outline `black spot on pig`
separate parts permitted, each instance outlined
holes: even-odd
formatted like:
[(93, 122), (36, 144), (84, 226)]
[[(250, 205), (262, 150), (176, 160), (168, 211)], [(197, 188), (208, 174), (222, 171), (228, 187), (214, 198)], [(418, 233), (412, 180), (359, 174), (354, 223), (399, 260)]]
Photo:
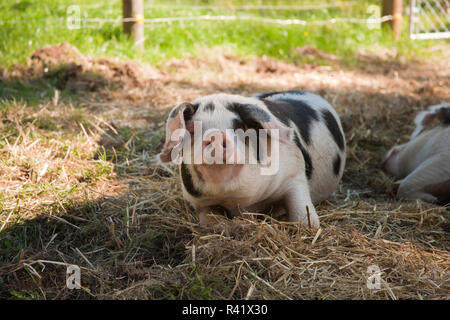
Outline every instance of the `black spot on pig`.
[(199, 181), (203, 182), (204, 181), (203, 177), (201, 173), (196, 166), (193, 166), (195, 172)]
[(232, 103), (232, 104), (227, 105), (227, 109), (232, 112), (239, 116), (239, 117), (249, 128), (260, 129), (262, 128), (261, 123), (268, 122), (270, 121), (270, 115), (266, 111), (255, 105), (249, 104)]
[(340, 149), (342, 152), (344, 149), (344, 139), (341, 131), (335, 118), (331, 112), (327, 110), (322, 110), (322, 116), (325, 121), (326, 125), (328, 128), (333, 137), (333, 138)]
[[(238, 118), (236, 118), (232, 120), (232, 127), (236, 136), (235, 137), (235, 143), (237, 143), (237, 139), (238, 139), (243, 143), (246, 145), (254, 141), (249, 137), (252, 135), (246, 136), (245, 135), (249, 126), (241, 120)], [(259, 132), (256, 132), (256, 140), (255, 142), (251, 144), (251, 146), (254, 150), (256, 154), (256, 159), (259, 164), (260, 162), (260, 152), (261, 142), (259, 134)], [(248, 137), (248, 139), (245, 138)]]
[(450, 125), (450, 105), (448, 106), (443, 107), (439, 110), (441, 121), (444, 125)]
[(209, 103), (207, 104), (203, 107), (204, 111), (213, 112), (214, 112), (215, 108), (214, 104), (213, 103)]
[(232, 126), (233, 130), (241, 129), (245, 131), (245, 124), (242, 120), (238, 118), (234, 118), (232, 121)]
[(336, 155), (333, 161), (333, 171), (335, 176), (339, 176), (341, 164), (341, 158), (339, 154), (336, 154)]
[(183, 113), (184, 118), (185, 122), (187, 122), (191, 120), (194, 115), (197, 111), (199, 107), (199, 105), (197, 104), (189, 104), (189, 106), (187, 106)]
[(194, 185), (191, 174), (185, 163), (181, 163), (180, 170), (180, 171), (182, 182), (185, 187), (186, 191), (190, 194), (195, 197), (197, 197), (201, 196), (201, 193)]
[(300, 150), (303, 156), (305, 164), (305, 173), (309, 181), (311, 179), (312, 175), (313, 168), (311, 158), (309, 154), (304, 148), (302, 145), (298, 136), (296, 132), (294, 136), (294, 141)]
[(260, 93), (252, 96), (260, 99), (265, 99), (275, 95), (282, 94), (301, 95), (305, 94), (305, 91), (299, 90), (292, 90), (290, 91), (271, 92), (267, 93)]
[(275, 116), (282, 122), (286, 125), (290, 126), (289, 122), (292, 121), (297, 126), (304, 141), (310, 146), (311, 140), (311, 128), (314, 121), (318, 121), (319, 119), (317, 112), (307, 104), (305, 102), (296, 100), (287, 99), (283, 99), (279, 100), (269, 100), (261, 99), (266, 105), (272, 113)]

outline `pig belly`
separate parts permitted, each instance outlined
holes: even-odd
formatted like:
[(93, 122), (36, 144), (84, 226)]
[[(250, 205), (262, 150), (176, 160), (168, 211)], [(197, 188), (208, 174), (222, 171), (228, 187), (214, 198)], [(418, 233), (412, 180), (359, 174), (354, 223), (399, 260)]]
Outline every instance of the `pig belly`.
[[(312, 175), (308, 183), (311, 199), (314, 205), (330, 197), (332, 193), (336, 191), (339, 182), (342, 176), (345, 163), (345, 151), (340, 151), (335, 144), (331, 137), (326, 132), (327, 129), (318, 127), (315, 132), (315, 138), (312, 145), (308, 150), (311, 156), (311, 160), (313, 167)], [(339, 172), (336, 176), (334, 172), (333, 161), (337, 155), (340, 159)]]
[(449, 192), (450, 182), (450, 169), (449, 165), (450, 153), (444, 153), (440, 154), (437, 154), (429, 158), (425, 161), (404, 179), (399, 182), (399, 187), (396, 195), (400, 198), (418, 198), (426, 201), (435, 202), (445, 202), (450, 197)]

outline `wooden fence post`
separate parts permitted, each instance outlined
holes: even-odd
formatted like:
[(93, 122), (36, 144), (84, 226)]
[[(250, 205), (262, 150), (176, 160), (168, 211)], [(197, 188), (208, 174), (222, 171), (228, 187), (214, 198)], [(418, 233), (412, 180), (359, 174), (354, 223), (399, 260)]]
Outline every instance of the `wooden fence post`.
[(394, 38), (395, 40), (399, 40), (400, 38), (402, 26), (402, 0), (383, 0), (382, 9), (382, 16), (391, 15), (393, 16), (393, 20), (386, 22), (392, 27), (394, 34)]
[(122, 0), (123, 16), (123, 28), (125, 33), (130, 36), (131, 35), (135, 45), (138, 49), (142, 50), (144, 47), (144, 13), (143, 0)]

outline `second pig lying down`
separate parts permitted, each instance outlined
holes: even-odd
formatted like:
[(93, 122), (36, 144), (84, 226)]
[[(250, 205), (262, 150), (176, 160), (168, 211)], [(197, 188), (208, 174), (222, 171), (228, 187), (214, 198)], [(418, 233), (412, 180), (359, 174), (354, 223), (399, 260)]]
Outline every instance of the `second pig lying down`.
[(289, 91), (261, 94), (250, 97), (227, 94), (215, 94), (199, 98), (192, 102), (186, 102), (177, 106), (170, 112), (166, 127), (166, 141), (159, 158), (164, 162), (178, 160), (183, 194), (199, 214), (200, 223), (208, 222), (208, 214), (225, 212), (229, 216), (238, 216), (242, 211), (269, 213), (287, 211), (290, 222), (300, 222), (305, 226), (319, 227), (319, 220), (314, 205), (327, 198), (335, 191), (342, 176), (345, 163), (345, 142), (342, 128), (338, 115), (330, 104), (322, 98), (314, 94), (301, 91)]
[(413, 133), (409, 142), (401, 145), (395, 146), (388, 152), (383, 163), (384, 169), (398, 179), (395, 184), (397, 191), (397, 197), (402, 198), (419, 199), (430, 202), (437, 202), (443, 204), (450, 203), (450, 103), (428, 107), (429, 110), (421, 112), (416, 116), (415, 120), (416, 128)]

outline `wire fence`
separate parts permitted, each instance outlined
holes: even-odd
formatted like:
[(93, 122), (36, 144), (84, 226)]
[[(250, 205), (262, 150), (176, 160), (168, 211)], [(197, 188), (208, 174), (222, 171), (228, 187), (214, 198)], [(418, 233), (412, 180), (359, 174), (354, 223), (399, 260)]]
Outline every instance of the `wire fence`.
[[(115, 17), (88, 17), (85, 10), (94, 9), (112, 8), (112, 3), (102, 3), (87, 5), (79, 5), (58, 6), (66, 9), (66, 17), (50, 17), (32, 20), (24, 20), (16, 19), (0, 20), (0, 25), (6, 25), (25, 24), (31, 22), (41, 22), (47, 24), (65, 22), (68, 29), (95, 28), (105, 24), (118, 24), (126, 22), (136, 22), (148, 25), (165, 23), (169, 24), (173, 23), (211, 21), (247, 21), (283, 25), (298, 25), (302, 26), (313, 25), (323, 25), (339, 23), (364, 24), (372, 27), (394, 19), (393, 15), (387, 15), (381, 16), (379, 6), (367, 4), (367, 8), (373, 8), (365, 11), (370, 17), (341, 16), (322, 18), (306, 19), (285, 17), (272, 17), (264, 16), (263, 12), (286, 12), (294, 14), (299, 12), (322, 11), (330, 9), (337, 11), (347, 8), (360, 5), (361, 1), (338, 1), (317, 4), (297, 5), (191, 5), (169, 4), (151, 4), (145, 5), (145, 13), (150, 15), (155, 10), (169, 10), (172, 16), (174, 10), (188, 10), (194, 13), (189, 15), (157, 17), (146, 18), (139, 16), (128, 18), (123, 18), (120, 11), (111, 9), (110, 12), (115, 14)], [(409, 34), (411, 39), (427, 39), (450, 38), (450, 0), (409, 0), (409, 5), (405, 6), (407, 14), (410, 15), (409, 24)], [(207, 10), (213, 12), (221, 12), (221, 14), (198, 14), (198, 10)], [(241, 13), (257, 11), (258, 15), (245, 14)], [(6, 7), (4, 3), (1, 7)]]
[[(236, 21), (240, 20), (245, 21), (253, 21), (286, 25), (316, 25), (331, 24), (341, 22), (370, 24), (386, 22), (393, 19), (393, 15), (388, 15), (378, 18), (349, 18), (341, 17), (319, 20), (308, 21), (297, 19), (282, 19), (247, 16), (225, 15), (201, 15), (197, 16), (177, 17), (158, 18), (145, 19), (145, 23), (149, 24), (158, 23), (168, 23), (186, 21), (197, 21), (201, 20), (214, 21)], [(122, 18), (112, 19), (90, 18), (86, 18), (79, 21), (86, 22), (109, 23), (134, 22), (140, 22), (141, 19), (137, 18)]]
[(41, 19), (27, 20), (18, 20), (12, 19), (4, 20), (0, 20), (0, 25), (11, 24), (20, 24), (32, 22), (60, 23), (66, 21), (69, 29), (75, 29), (83, 27), (89, 27), (89, 24), (95, 24), (99, 25), (108, 23), (117, 24), (125, 22), (141, 22), (147, 24), (173, 23), (191, 21), (248, 21), (284, 25), (298, 25), (302, 26), (311, 25), (322, 25), (340, 23), (346, 23), (365, 24), (372, 25), (382, 23), (393, 19), (393, 15), (380, 16), (379, 12), (372, 14), (369, 18), (361, 17), (359, 18), (342, 16), (332, 17), (325, 19), (313, 19), (309, 20), (294, 18), (282, 18), (266, 17), (258, 15), (243, 15), (235, 13), (242, 11), (260, 10), (265, 11), (280, 11), (295, 12), (319, 10), (356, 6), (360, 1), (347, 1), (343, 2), (338, 2), (310, 5), (296, 6), (298, 5), (244, 5), (238, 6), (194, 5), (190, 6), (186, 5), (145, 5), (146, 13), (155, 9), (186, 9), (191, 11), (201, 10), (220, 11), (230, 12), (234, 14), (195, 14), (187, 16), (178, 16), (147, 18), (141, 17), (123, 18), (118, 11), (116, 17), (98, 17), (90, 18), (83, 15), (82, 10), (91, 9), (100, 9), (105, 7), (104, 4), (97, 4), (80, 6), (74, 5), (67, 6), (67, 13), (66, 17), (50, 17)]
[(436, 0), (432, 1), (428, 0), (410, 0), (409, 15), (410, 13), (410, 21), (409, 32), (411, 39), (431, 39), (450, 38), (450, 1), (446, 0)]
[(146, 5), (145, 8), (148, 9), (156, 9), (160, 8), (173, 9), (206, 10), (229, 10), (233, 11), (240, 10), (269, 10), (278, 11), (293, 10), (297, 11), (314, 10), (333, 8), (347, 6), (352, 6), (358, 4), (358, 1), (351, 1), (341, 2), (337, 1), (332, 3), (328, 3), (311, 5), (304, 5), (300, 6), (296, 5), (239, 5), (241, 6), (233, 5), (224, 5), (220, 6), (214, 5)]

